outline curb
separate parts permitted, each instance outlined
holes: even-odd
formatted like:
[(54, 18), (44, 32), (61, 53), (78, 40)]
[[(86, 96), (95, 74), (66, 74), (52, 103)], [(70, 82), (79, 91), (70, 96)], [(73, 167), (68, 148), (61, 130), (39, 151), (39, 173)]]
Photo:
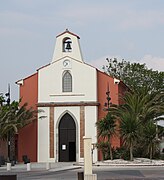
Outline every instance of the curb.
[[(149, 167), (150, 165), (150, 167), (155, 166), (164, 166), (164, 163), (158, 164), (148, 164), (144, 163), (134, 164), (120, 164), (122, 163), (118, 164), (116, 164), (112, 163), (114, 164), (110, 163), (109, 164), (107, 163), (99, 163), (101, 164), (96, 163), (96, 164), (91, 165), (94, 167), (96, 167), (107, 166), (112, 167), (125, 166), (123, 167), (129, 166), (127, 167), (132, 166), (132, 167), (135, 166), (133, 167), (138, 166), (145, 166)], [(73, 165), (80, 166), (84, 166), (84, 164), (75, 164)]]
[(81, 166), (73, 166), (69, 167), (57, 168), (55, 170), (55, 168), (47, 170), (50, 172), (59, 172), (64, 171), (77, 169), (81, 169), (83, 167)]
[(113, 166), (117, 167), (118, 166), (129, 166), (127, 167), (131, 166), (133, 167), (134, 166), (145, 166), (149, 167), (150, 165), (150, 167), (155, 166), (164, 166), (164, 164), (97, 164), (92, 166), (111, 166), (109, 167)]
[(12, 171), (7, 171), (6, 167), (1, 168), (3, 169), (0, 168), (0, 174), (3, 173), (23, 173), (38, 172), (42, 172), (40, 171), (49, 172), (57, 172), (71, 170), (77, 169), (81, 169), (83, 167), (81, 166), (66, 166), (68, 167), (57, 168), (59, 167), (55, 168), (49, 168), (51, 169), (42, 168), (36, 168), (38, 167), (31, 168), (30, 172), (29, 170), (28, 172), (26, 168), (22, 168), (18, 167), (18, 168), (15, 167), (10, 170)]

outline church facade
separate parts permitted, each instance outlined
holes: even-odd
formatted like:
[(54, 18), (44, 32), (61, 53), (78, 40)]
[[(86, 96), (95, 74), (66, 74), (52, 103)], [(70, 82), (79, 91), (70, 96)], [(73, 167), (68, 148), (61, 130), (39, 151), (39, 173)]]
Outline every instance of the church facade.
[[(124, 83), (111, 77), (92, 66), (85, 63), (82, 56), (79, 40), (79, 36), (67, 30), (56, 37), (56, 43), (52, 61), (47, 65), (40, 68), (33, 74), (16, 82), (19, 86), (20, 96), (22, 103), (27, 102), (29, 107), (43, 111), (38, 114), (37, 120), (20, 130), (18, 136), (18, 150), (17, 155), (20, 162), (22, 159), (22, 155), (27, 155), (33, 162), (60, 162), (77, 161), (75, 162), (83, 161), (84, 155), (83, 136), (91, 137), (93, 145), (97, 143), (97, 133), (96, 122), (107, 114), (104, 110), (104, 104), (106, 101), (106, 92), (110, 89), (111, 104), (120, 104), (119, 96), (125, 92), (127, 88)], [(93, 161), (97, 161), (102, 158), (101, 153), (94, 147), (93, 154)], [(119, 147), (121, 144), (120, 137), (119, 136), (112, 138), (112, 143), (113, 147)]]

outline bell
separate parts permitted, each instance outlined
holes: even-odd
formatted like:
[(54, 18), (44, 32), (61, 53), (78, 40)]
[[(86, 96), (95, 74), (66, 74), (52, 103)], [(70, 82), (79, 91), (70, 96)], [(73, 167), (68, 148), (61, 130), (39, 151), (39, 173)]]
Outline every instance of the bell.
[(69, 51), (72, 49), (71, 46), (71, 41), (66, 41), (68, 42), (64, 42), (66, 43), (65, 48), (68, 52)]

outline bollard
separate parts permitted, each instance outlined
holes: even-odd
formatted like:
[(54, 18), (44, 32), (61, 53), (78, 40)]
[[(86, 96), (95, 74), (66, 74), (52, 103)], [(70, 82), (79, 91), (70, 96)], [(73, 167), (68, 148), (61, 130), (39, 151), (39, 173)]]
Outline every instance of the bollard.
[(78, 180), (84, 180), (84, 172), (78, 172)]
[(7, 171), (11, 171), (11, 163), (7, 163)]
[(11, 166), (15, 166), (15, 161), (11, 161)]
[(31, 171), (31, 163), (27, 163), (27, 171)]
[(49, 170), (50, 168), (50, 163), (48, 161), (46, 164), (46, 170)]

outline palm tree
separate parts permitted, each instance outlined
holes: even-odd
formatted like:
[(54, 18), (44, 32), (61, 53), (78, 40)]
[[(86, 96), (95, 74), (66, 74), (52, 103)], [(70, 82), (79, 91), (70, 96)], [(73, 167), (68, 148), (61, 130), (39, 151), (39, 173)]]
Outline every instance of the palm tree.
[(6, 105), (2, 106), (0, 109), (0, 138), (3, 139), (7, 139), (7, 136), (10, 131), (11, 134), (15, 134), (18, 133), (18, 130), (26, 125), (30, 123), (35, 119), (36, 119), (36, 111), (31, 108), (29, 109), (27, 109), (27, 103), (26, 103), (22, 106), (19, 109), (19, 103), (14, 101), (13, 101), (10, 106)]
[(144, 91), (139, 93), (133, 92), (127, 92), (123, 98), (122, 101), (123, 99), (124, 104), (117, 106), (119, 107), (115, 106), (110, 108), (110, 112), (115, 116), (120, 119), (120, 132), (122, 136), (124, 144), (129, 148), (130, 154), (130, 160), (133, 160), (133, 148), (138, 138), (138, 133), (139, 135), (142, 126), (153, 119), (159, 119), (160, 116), (164, 114), (164, 104), (163, 100), (164, 96), (164, 93), (160, 92), (154, 92), (151, 94), (146, 91), (145, 92), (145, 88)]
[(164, 92), (152, 92), (151, 94), (145, 91), (146, 92), (141, 93), (140, 98), (140, 99), (142, 102), (142, 110), (140, 114), (140, 119), (141, 119), (143, 123), (145, 123), (152, 120), (152, 119), (156, 119), (157, 122), (158, 120), (163, 119), (162, 115), (164, 115)]
[(120, 131), (123, 142), (124, 145), (129, 149), (130, 159), (132, 162), (133, 160), (133, 149), (136, 143), (139, 136), (140, 121), (137, 120), (133, 114), (126, 112), (126, 113), (122, 115), (120, 123)]
[(124, 104), (118, 106), (114, 106), (110, 108), (110, 112), (120, 120), (120, 134), (123, 141), (123, 144), (129, 149), (130, 159), (132, 162), (133, 158), (133, 148), (137, 141), (141, 122), (140, 121), (140, 116), (142, 111), (143, 103), (141, 100), (140, 96), (139, 96), (136, 94), (129, 92), (127, 92), (123, 98), (122, 101), (123, 99)]
[[(17, 102), (13, 101), (10, 105), (4, 105), (0, 107), (0, 139), (4, 140), (9, 141), (15, 137), (14, 135), (18, 133), (19, 129), (25, 126), (30, 123), (34, 120), (36, 119), (37, 111), (33, 110), (32, 108), (28, 109), (27, 108), (27, 104), (26, 102), (23, 106), (19, 107), (19, 102)], [(10, 143), (8, 146), (8, 161), (10, 161), (11, 153)], [(14, 154), (13, 155), (14, 157)]]
[(104, 141), (109, 143), (110, 156), (111, 160), (113, 160), (113, 156), (111, 142), (110, 144), (111, 138), (115, 133), (116, 129), (115, 119), (114, 116), (110, 115), (112, 114), (108, 112), (106, 116), (97, 122), (96, 124), (98, 131), (98, 137), (103, 139)]
[(157, 132), (158, 134), (156, 127), (156, 126), (153, 121), (151, 121), (147, 123), (146, 124), (143, 128), (143, 132), (142, 134), (143, 142), (142, 140), (143, 146), (146, 150), (146, 153), (149, 153), (149, 156), (151, 160), (153, 157), (153, 155), (156, 151), (158, 149), (159, 141), (157, 138)]

